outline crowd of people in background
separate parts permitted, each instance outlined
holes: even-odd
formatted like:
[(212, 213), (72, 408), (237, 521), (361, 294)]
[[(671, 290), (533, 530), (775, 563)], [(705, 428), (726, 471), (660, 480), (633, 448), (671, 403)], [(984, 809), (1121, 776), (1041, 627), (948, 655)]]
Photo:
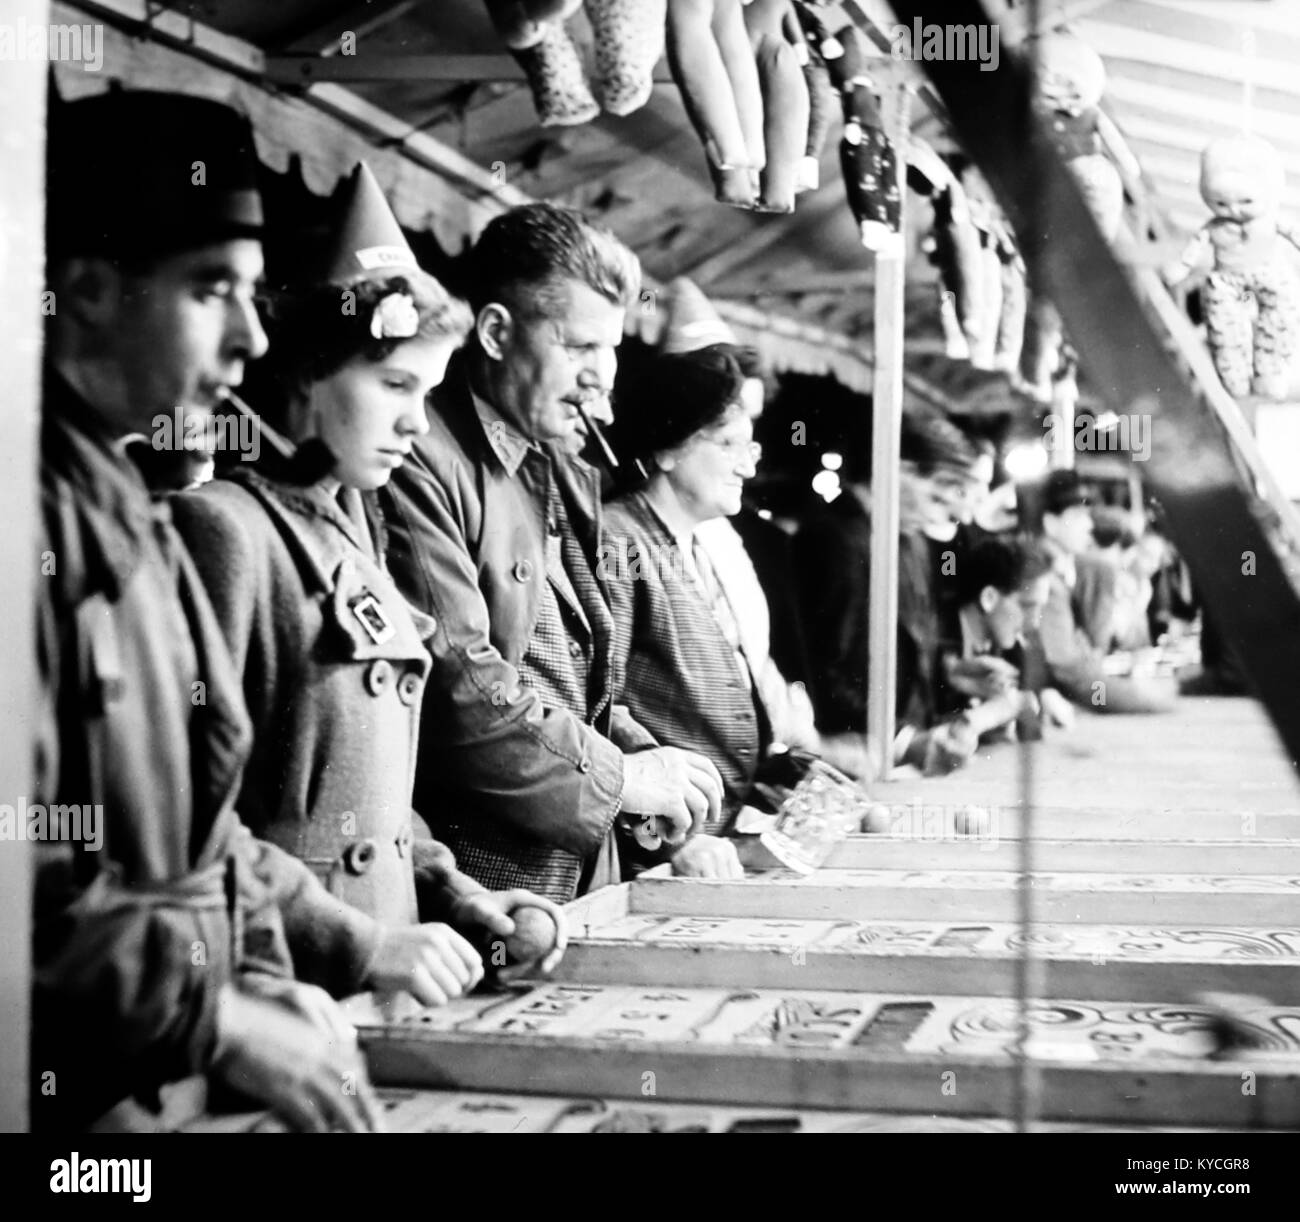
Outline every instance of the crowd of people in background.
[[(32, 1099), (38, 1125), (149, 1124), (168, 1084), (194, 1074), (305, 1129), (378, 1128), (381, 1115), (336, 1000), (366, 988), (441, 1006), (477, 986), (510, 945), (509, 970), (548, 970), (565, 950), (564, 902), (659, 864), (706, 879), (740, 875), (737, 839), (771, 817), (770, 797), (820, 756), (870, 787), (876, 753), (867, 738), (872, 487), (860, 460), (840, 495), (788, 531), (746, 503), (745, 488), (759, 470), (765, 370), (692, 284), (674, 285), (662, 339), (634, 379), (616, 377), (627, 310), (641, 290), (636, 256), (572, 210), (536, 203), (497, 215), (474, 242), (466, 304), (421, 269), (366, 167), (349, 178), (317, 259), (284, 284), (261, 285), (264, 226), (248, 123), (218, 103), (172, 95), (116, 93), (63, 106), (51, 122), (49, 266), (60, 309), (49, 319), (42, 447), (44, 553), (56, 557), (40, 601), (40, 802), (103, 804), (107, 828), (101, 853), (54, 841), (37, 847)], [(1146, 524), (1096, 510), (1074, 472), (1054, 471), (1011, 531), (991, 528), (999, 454), (935, 412), (904, 416), (900, 481), (895, 761), (933, 775), (961, 765), (986, 741), (1070, 729), (1077, 709), (1154, 711), (1169, 705), (1168, 682), (1139, 661), (1183, 608), (1172, 595), (1170, 546)], [(259, 429), (256, 454), (211, 455), (149, 441), (157, 417), (227, 412), (252, 365), (249, 417)]]

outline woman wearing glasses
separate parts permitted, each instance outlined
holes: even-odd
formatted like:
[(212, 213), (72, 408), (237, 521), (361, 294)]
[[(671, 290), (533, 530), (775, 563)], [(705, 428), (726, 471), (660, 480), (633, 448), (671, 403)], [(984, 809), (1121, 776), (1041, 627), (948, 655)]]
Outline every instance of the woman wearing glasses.
[(673, 859), (676, 872), (703, 877), (738, 877), (743, 873), (732, 843), (721, 837), (746, 799), (771, 742), (770, 728), (732, 608), (695, 533), (703, 523), (739, 513), (744, 482), (754, 475), (759, 455), (751, 420), (741, 400), (742, 371), (724, 346), (656, 357), (619, 410), (618, 441), (627, 465), (638, 459), (649, 474), (644, 484), (608, 505), (599, 574), (608, 588), (615, 624), (615, 657), (623, 676), (622, 702), (661, 743), (698, 752), (713, 760), (726, 785), (722, 820), (707, 825)]

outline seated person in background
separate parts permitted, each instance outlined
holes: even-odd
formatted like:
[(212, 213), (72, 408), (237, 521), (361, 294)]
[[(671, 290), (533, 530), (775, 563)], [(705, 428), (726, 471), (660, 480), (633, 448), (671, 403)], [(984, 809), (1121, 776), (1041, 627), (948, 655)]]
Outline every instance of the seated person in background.
[(615, 657), (622, 679), (620, 697), (634, 718), (662, 743), (702, 754), (714, 762), (725, 784), (721, 813), (672, 858), (677, 872), (708, 877), (738, 877), (742, 872), (733, 845), (718, 836), (729, 829), (772, 742), (771, 725), (733, 606), (697, 536), (701, 524), (738, 512), (744, 481), (754, 475), (757, 453), (752, 422), (741, 401), (742, 373), (727, 348), (714, 347), (692, 352), (657, 355), (629, 402), (619, 404), (620, 440), (625, 463), (639, 458), (649, 472), (648, 482), (608, 505), (600, 571), (609, 593), (615, 633)]
[(1123, 673), (1122, 668), (1107, 663), (1107, 654), (1093, 644), (1081, 623), (1075, 601), (1079, 559), (1089, 551), (1093, 535), (1093, 520), (1086, 495), (1074, 470), (1062, 469), (1050, 472), (1044, 487), (1039, 538), (1052, 559), (1049, 595), (1038, 634), (1049, 683), (1075, 702), (1105, 712), (1151, 712), (1167, 710), (1177, 690), (1174, 685), (1162, 677)]
[[(222, 625), (253, 722), (253, 751), (243, 776), (238, 809), (253, 832), (305, 861), (333, 895), (373, 919), (359, 924), (360, 954), (373, 988), (407, 988), (423, 1005), (440, 1005), (477, 985), (484, 971), (476, 945), (514, 933), (510, 910), (531, 906), (550, 911), (562, 950), (563, 915), (553, 904), (522, 889), (492, 893), (457, 870), (453, 855), (412, 818), (411, 799), (420, 708), (430, 660), (423, 644), (431, 624), (407, 605), (387, 574), (372, 492), (386, 483), (416, 436), (428, 433), (424, 396), (439, 383), (470, 322), (469, 312), (419, 267), (368, 168), (361, 164), (348, 185), (321, 268), (277, 296), (269, 323), (272, 351), (259, 368), (275, 381), (258, 404), (296, 448), (274, 446), (266, 429), (256, 462), (234, 462), (202, 490), (176, 497), (175, 514)], [(343, 291), (354, 293), (355, 312), (339, 311)], [(386, 252), (379, 268), (368, 255)]]
[(1151, 646), (1145, 615), (1151, 595), (1150, 578), (1141, 574), (1136, 567), (1138, 537), (1129, 514), (1117, 509), (1099, 508), (1093, 512), (1093, 548), (1076, 559), (1076, 585), (1072, 597), (1075, 614), (1093, 646), (1102, 651), (1142, 649)]
[[(865, 477), (858, 478), (823, 511), (809, 518), (797, 536), (795, 556), (798, 585), (812, 669), (812, 697), (827, 760), (864, 776), (870, 772), (866, 747), (871, 536), (871, 489)], [(926, 527), (938, 527), (951, 519), (951, 498), (939, 491), (938, 482), (964, 484), (970, 477), (975, 457), (965, 436), (945, 419), (929, 412), (904, 414), (900, 474), (899, 584), (894, 759), (901, 762), (917, 732), (931, 726), (934, 716), (933, 667), (940, 634), (934, 592), (934, 563)], [(854, 755), (862, 761), (856, 770), (849, 764)]]
[(958, 607), (958, 636), (941, 644), (938, 706), (941, 713), (961, 712), (966, 728), (978, 736), (1036, 715), (1040, 700), (1043, 714), (1058, 725), (1073, 724), (1073, 711), (1061, 695), (1049, 687), (1026, 701), (1018, 660), (1026, 631), (1037, 627), (1048, 598), (1051, 559), (1040, 546), (1024, 538), (989, 538), (975, 543), (958, 561), (955, 584)]

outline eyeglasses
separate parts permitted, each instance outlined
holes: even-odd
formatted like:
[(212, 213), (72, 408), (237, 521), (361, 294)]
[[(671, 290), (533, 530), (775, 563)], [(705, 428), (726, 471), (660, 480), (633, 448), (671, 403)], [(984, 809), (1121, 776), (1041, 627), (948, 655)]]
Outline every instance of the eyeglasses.
[(702, 438), (719, 449), (727, 460), (734, 462), (746, 457), (751, 465), (757, 465), (762, 456), (762, 447), (760, 443), (753, 441), (743, 441), (736, 439), (722, 439), (702, 433)]

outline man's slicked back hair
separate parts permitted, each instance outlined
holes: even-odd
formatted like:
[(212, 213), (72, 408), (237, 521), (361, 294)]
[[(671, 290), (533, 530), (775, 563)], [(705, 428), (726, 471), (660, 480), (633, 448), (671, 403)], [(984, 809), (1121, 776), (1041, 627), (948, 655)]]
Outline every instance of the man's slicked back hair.
[(577, 211), (543, 202), (510, 209), (489, 221), (472, 249), (466, 294), (476, 315), (486, 305), (497, 301), (522, 318), (552, 315), (555, 291), (568, 280), (577, 282), (627, 310), (638, 300), (642, 273), (637, 256), (609, 231), (591, 224)]

